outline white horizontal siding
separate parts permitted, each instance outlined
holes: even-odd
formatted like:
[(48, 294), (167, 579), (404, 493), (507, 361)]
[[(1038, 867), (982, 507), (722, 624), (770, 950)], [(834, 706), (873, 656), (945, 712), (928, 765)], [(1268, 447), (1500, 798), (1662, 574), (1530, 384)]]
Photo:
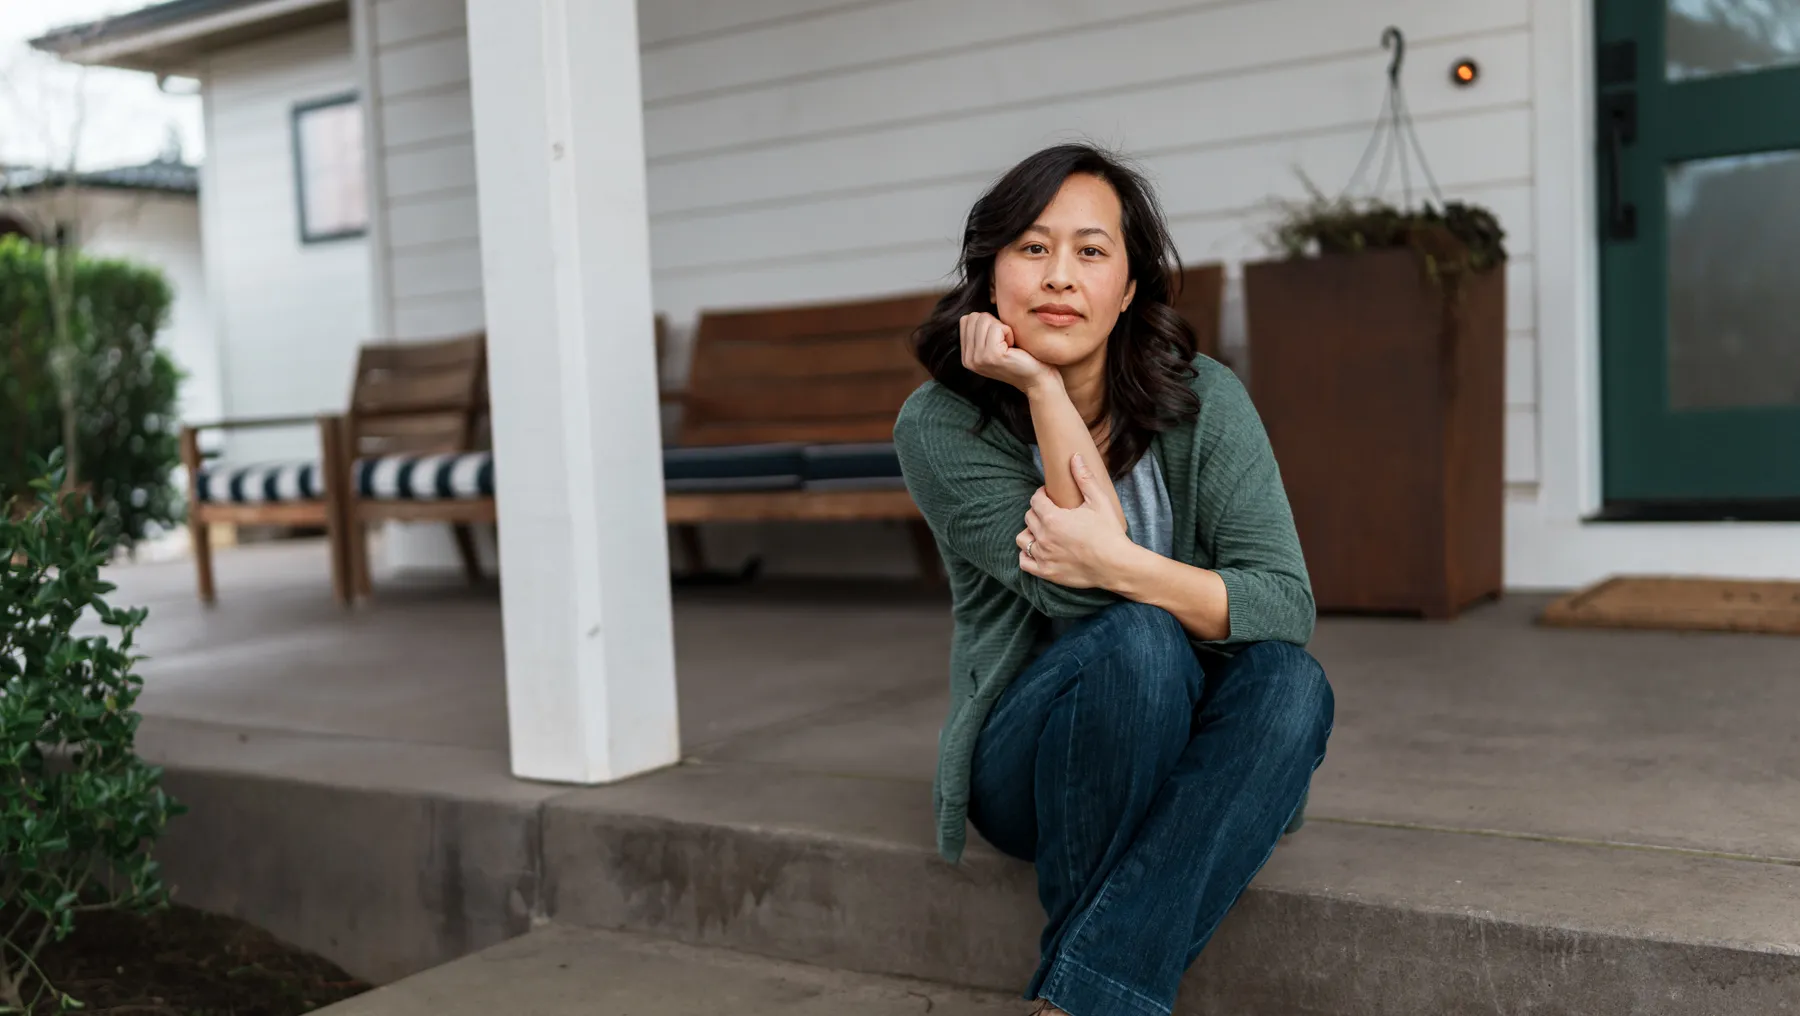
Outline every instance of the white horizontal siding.
[(640, 42), (646, 50), (740, 33), (754, 28), (799, 24), (810, 18), (890, 3), (894, 0), (755, 0), (751, 2), (722, 2), (718, 0), (640, 0), (638, 7)]
[(392, 259), (392, 284), (394, 299), (420, 300), (429, 297), (448, 297), (479, 290), (481, 283), (480, 253), (478, 245), (473, 243), (458, 243), (412, 251), (396, 251)]
[(429, 337), (473, 330), (481, 326), (481, 286), (465, 5), (461, 0), (361, 0), (369, 4), (371, 105), (380, 125), (382, 152), (379, 169), (385, 230), (383, 251), (388, 309), (397, 338)]
[[(653, 37), (663, 19), (652, 14), (680, 4), (640, 3), (644, 49), (656, 59), (646, 59), (643, 84), (646, 103), (653, 105), (705, 93), (805, 79), (878, 63), (895, 64), (963, 51), (985, 58), (994, 45), (1032, 37), (1065, 37), (1080, 29), (1142, 21), (1243, 0), (1114, 0), (1106, 4), (1064, 4), (1059, 11), (1037, 0), (989, 0), (975, 5), (960, 0), (872, 3), (809, 11), (810, 17), (769, 18), (722, 33), (716, 26), (680, 46)], [(942, 25), (956, 24), (956, 40), (946, 45)], [(777, 6), (763, 3), (742, 6), (753, 11)]]
[[(1235, 76), (1173, 81), (1153, 91), (1131, 96), (1097, 96), (891, 124), (880, 130), (788, 140), (704, 157), (705, 153), (652, 160), (650, 179), (651, 214), (719, 208), (741, 203), (801, 200), (842, 191), (875, 196), (884, 189), (958, 180), (977, 184), (992, 179), (1038, 145), (1075, 134), (1123, 147), (1142, 158), (1189, 149), (1213, 148), (1372, 125), (1381, 103), (1381, 52), (1370, 45), (1360, 55), (1308, 65), (1256, 68)], [(1410, 61), (1428, 68), (1474, 52), (1485, 64), (1482, 87), (1466, 91), (1452, 89), (1437, 76), (1414, 72), (1411, 106), (1420, 119), (1529, 102), (1528, 36), (1512, 31), (1491, 37), (1440, 45), (1409, 45)], [(646, 117), (647, 135), (653, 142), (661, 128), (661, 114), (651, 110)], [(1287, 168), (1269, 166), (1272, 184)], [(869, 105), (880, 106), (881, 96), (867, 95)]]
[(429, 93), (399, 98), (383, 99), (380, 104), (385, 145), (390, 152), (431, 142), (472, 137), (473, 130), (471, 106), (467, 89), (457, 91)]
[[(1266, 0), (1202, 8), (1180, 17), (1086, 29), (1079, 34), (1080, 59), (1072, 59), (1068, 34), (1043, 35), (1044, 18), (1019, 23), (1032, 32), (1016, 43), (996, 43), (973, 52), (962, 48), (959, 22), (946, 18), (934, 23), (949, 54), (893, 65), (877, 61), (771, 88), (739, 88), (697, 100), (652, 107), (648, 151), (651, 160), (838, 132), (866, 133), (890, 124), (933, 121), (1013, 108), (1055, 112), (1062, 101), (1107, 95), (1120, 107), (1132, 105), (1132, 97), (1180, 79), (1225, 79), (1233, 74), (1356, 57), (1367, 52), (1385, 23), (1406, 24), (1413, 38), (1426, 46), (1442, 36), (1507, 31), (1522, 35), (1527, 25), (1525, 0), (1490, 0), (1482, 4), (1436, 0), (1362, 0), (1353, 4), (1316, 0)], [(1310, 97), (1329, 108), (1374, 90), (1347, 75), (1341, 95)], [(880, 46), (886, 39), (864, 38), (863, 45)], [(1522, 82), (1529, 66), (1511, 72)], [(1345, 113), (1367, 116), (1367, 107)]]
[(468, 333), (482, 329), (485, 321), (485, 313), (481, 293), (435, 296), (413, 299), (395, 299), (394, 304), (395, 327), (399, 334), (410, 336), (442, 336)]
[[(370, 298), (367, 247), (360, 238), (305, 245), (299, 241), (290, 112), (297, 103), (355, 90), (348, 28), (340, 23), (213, 54), (204, 73), (208, 141), (201, 200), (208, 295), (220, 347), (219, 376), (227, 416), (265, 416), (341, 411), (347, 398), (356, 348), (368, 333)], [(316, 455), (316, 439), (308, 427), (290, 431), (244, 431), (231, 434), (226, 453), (235, 458), (264, 459)]]
[(466, 7), (460, 0), (387, 0), (374, 6), (371, 19), (375, 46), (380, 49), (403, 46), (447, 35), (461, 36), (466, 29)]
[(466, 90), (469, 77), (468, 49), (466, 35), (457, 35), (427, 39), (405, 45), (393, 45), (377, 50), (380, 72), (378, 94), (385, 99), (426, 92)]
[[(1386, 24), (1402, 24), (1408, 33), (1407, 94), (1434, 173), (1448, 196), (1482, 202), (1494, 210), (1509, 233), (1507, 481), (1521, 488), (1537, 479), (1533, 144), (1530, 19), (1528, 0), (1122, 0), (1104, 5), (914, 0), (844, 4), (773, 0), (729, 4), (687, 0), (641, 1), (653, 256), (658, 304), (680, 325), (701, 307), (829, 299), (944, 285), (968, 205), (995, 176), (1037, 147), (1074, 137), (1091, 138), (1133, 154), (1156, 182), (1185, 261), (1259, 258), (1280, 203), (1304, 198), (1307, 178), (1329, 194), (1349, 182), (1381, 108), (1386, 59), (1377, 42)], [(1473, 89), (1450, 86), (1447, 68), (1463, 56), (1480, 61), (1483, 77)], [(1386, 190), (1398, 197), (1397, 171)]]
[[(1237, 261), (1258, 257), (1279, 203), (1304, 197), (1303, 177), (1334, 194), (1356, 166), (1380, 108), (1386, 57), (1377, 44), (1383, 26), (1400, 23), (1409, 33), (1407, 86), (1420, 137), (1446, 193), (1493, 207), (1509, 233), (1507, 478), (1519, 490), (1537, 477), (1535, 288), (1529, 0), (1117, 0), (1108, 4), (1045, 4), (1031, 0), (736, 0), (641, 0), (640, 10), (654, 272), (658, 304), (682, 332), (700, 308), (850, 297), (944, 285), (968, 204), (1006, 167), (1042, 145), (1073, 137), (1090, 137), (1133, 154), (1157, 183), (1184, 259)], [(365, 0), (372, 5), (374, 81), (384, 148), (381, 167), (392, 311), (399, 334), (433, 334), (480, 323), (480, 296), (473, 154), (460, 0)], [(1446, 69), (1465, 55), (1480, 60), (1484, 75), (1474, 89), (1450, 87)]]
[(478, 203), (475, 188), (469, 188), (463, 191), (440, 196), (428, 202), (393, 204), (388, 208), (387, 219), (390, 245), (395, 252), (453, 241), (463, 241), (479, 245)]
[[(711, 264), (812, 255), (823, 260), (898, 247), (952, 243), (960, 233), (963, 218), (986, 181), (937, 184), (892, 190), (878, 196), (838, 194), (798, 204), (763, 206), (706, 214), (690, 213), (655, 218), (652, 238), (660, 271), (691, 271)], [(1227, 224), (1227, 234), (1242, 222), (1263, 220), (1272, 199), (1302, 200), (1306, 192), (1300, 169), (1317, 182), (1348, 180), (1367, 143), (1369, 130), (1360, 125), (1349, 129), (1141, 159), (1142, 165), (1158, 183), (1172, 226), (1196, 238), (1198, 250), (1223, 242), (1217, 224)], [(1474, 189), (1515, 191), (1529, 199), (1529, 109), (1508, 107), (1419, 124), (1419, 135), (1428, 150), (1443, 154), (1432, 163), (1439, 181), (1453, 192)], [(1522, 215), (1514, 232), (1514, 249), (1529, 249), (1529, 215)], [(752, 250), (708, 242), (721, 235), (758, 238)], [(1414, 171), (1415, 197), (1425, 190)]]
[(401, 151), (387, 151), (384, 157), (384, 183), (389, 201), (400, 201), (450, 191), (467, 191), (475, 186), (473, 139), (448, 140)]

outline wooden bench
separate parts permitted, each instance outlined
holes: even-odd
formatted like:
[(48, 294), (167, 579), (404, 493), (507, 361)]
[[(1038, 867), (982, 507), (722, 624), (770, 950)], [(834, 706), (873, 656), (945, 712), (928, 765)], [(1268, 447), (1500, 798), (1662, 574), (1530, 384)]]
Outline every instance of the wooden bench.
[(904, 486), (891, 446), (894, 421), (905, 399), (928, 377), (911, 352), (911, 334), (935, 306), (938, 294), (914, 294), (844, 303), (703, 313), (696, 334), (687, 388), (673, 396), (683, 408), (677, 445), (665, 451), (666, 515), (693, 567), (703, 567), (699, 522), (823, 521), (895, 521), (906, 522), (922, 572), (935, 578), (941, 567), (934, 540)]
[[(479, 575), (469, 524), (494, 519), (491, 456), (479, 450), (486, 410), (484, 339), (479, 335), (435, 342), (367, 344), (360, 350), (347, 414), (226, 420), (182, 427), (179, 444), (188, 481), (188, 521), (201, 601), (216, 602), (210, 527), (216, 524), (293, 526), (325, 529), (329, 538), (332, 585), (336, 598), (345, 604), (369, 590), (365, 527), (381, 519), (446, 521), (458, 525), (458, 543), (471, 578)], [(318, 433), (319, 456), (298, 461), (233, 465), (204, 461), (198, 435), (207, 430), (241, 430), (311, 425)]]
[[(898, 521), (906, 524), (923, 574), (937, 576), (941, 567), (934, 540), (903, 485), (891, 447), (893, 422), (904, 400), (927, 376), (911, 353), (911, 333), (929, 315), (939, 295), (926, 293), (831, 304), (704, 313), (699, 321), (687, 390), (663, 395), (683, 407), (678, 443), (665, 451), (666, 515), (693, 566), (704, 563), (699, 523), (789, 521)], [(180, 445), (189, 480), (189, 518), (201, 600), (215, 600), (209, 528), (214, 523), (314, 526), (330, 532), (333, 591), (342, 602), (371, 592), (366, 527), (381, 521), (438, 521), (453, 524), (464, 568), (473, 581), (481, 575), (470, 526), (495, 522), (494, 465), (486, 446), (487, 393), (482, 335), (434, 342), (372, 343), (361, 349), (346, 415), (237, 420), (184, 428)], [(197, 436), (204, 429), (316, 426), (321, 454), (311, 461), (230, 468), (204, 464)], [(1175, 306), (1194, 326), (1201, 352), (1217, 358), (1223, 270), (1215, 264), (1185, 268)], [(659, 364), (667, 325), (660, 315), (655, 324)]]

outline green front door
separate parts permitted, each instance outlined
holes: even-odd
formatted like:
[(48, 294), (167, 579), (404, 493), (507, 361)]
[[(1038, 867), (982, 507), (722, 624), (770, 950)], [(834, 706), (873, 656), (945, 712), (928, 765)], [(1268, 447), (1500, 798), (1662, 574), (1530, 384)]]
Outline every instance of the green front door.
[(1800, 517), (1800, 0), (1597, 0), (1599, 153), (1604, 494), (1609, 514), (1620, 516), (1720, 517), (1741, 516)]

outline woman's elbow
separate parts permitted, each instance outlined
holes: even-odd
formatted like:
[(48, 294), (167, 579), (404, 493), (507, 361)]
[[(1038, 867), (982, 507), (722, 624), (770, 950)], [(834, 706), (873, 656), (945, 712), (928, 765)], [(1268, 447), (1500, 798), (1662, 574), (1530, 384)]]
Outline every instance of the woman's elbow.
[(1117, 598), (1098, 590), (1085, 590), (1069, 589), (1041, 579), (1034, 579), (1033, 595), (1029, 597), (1038, 611), (1052, 618), (1062, 620), (1080, 619), (1099, 612)]
[(1304, 575), (1291, 578), (1293, 589), (1292, 630), (1286, 640), (1303, 647), (1309, 643), (1315, 631), (1317, 614), (1316, 605), (1309, 580)]

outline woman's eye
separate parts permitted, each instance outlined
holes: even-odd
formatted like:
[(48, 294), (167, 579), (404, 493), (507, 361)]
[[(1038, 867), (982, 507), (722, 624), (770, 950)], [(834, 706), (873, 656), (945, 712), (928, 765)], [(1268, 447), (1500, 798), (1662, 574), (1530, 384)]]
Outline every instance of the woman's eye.
[(1034, 242), (1025, 244), (1024, 251), (1029, 254), (1034, 254), (1047, 252), (1047, 248), (1043, 244)]
[(1094, 257), (1103, 256), (1103, 251), (1096, 247), (1090, 246), (1082, 249), (1083, 256), (1090, 256)]

